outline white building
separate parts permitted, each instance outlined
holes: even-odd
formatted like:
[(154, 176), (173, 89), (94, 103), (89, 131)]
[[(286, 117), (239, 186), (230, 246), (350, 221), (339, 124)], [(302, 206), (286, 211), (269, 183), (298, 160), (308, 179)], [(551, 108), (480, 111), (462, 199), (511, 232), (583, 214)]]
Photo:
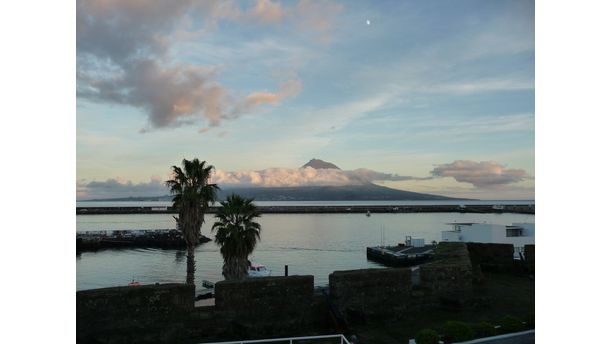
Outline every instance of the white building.
[(513, 244), (515, 248), (515, 253), (522, 252), (525, 245), (530, 244), (535, 244), (535, 223), (514, 223), (508, 225), (481, 223), (462, 223), (454, 222), (447, 225), (451, 225), (453, 229), (449, 231), (442, 231), (441, 236), (441, 241), (458, 242), (495, 243)]

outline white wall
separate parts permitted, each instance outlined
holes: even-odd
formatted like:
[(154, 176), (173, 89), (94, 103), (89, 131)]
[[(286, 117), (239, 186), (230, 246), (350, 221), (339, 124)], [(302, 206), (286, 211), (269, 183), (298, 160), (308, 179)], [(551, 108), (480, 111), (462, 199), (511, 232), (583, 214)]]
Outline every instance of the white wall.
[(452, 242), (461, 241), (459, 232), (453, 231), (442, 231), (441, 236), (441, 241), (448, 241)]
[(442, 241), (458, 241), (467, 242), (490, 243), (508, 243), (512, 244), (516, 247), (522, 247), (527, 244), (534, 244), (535, 227), (535, 223), (513, 223), (512, 226), (520, 226), (524, 228), (522, 237), (506, 237), (506, 225), (492, 224), (480, 224), (464, 225), (460, 226), (461, 232), (451, 231), (442, 231)]
[(520, 226), (524, 228), (523, 233), (524, 236), (535, 236), (535, 223), (512, 223), (513, 226)]

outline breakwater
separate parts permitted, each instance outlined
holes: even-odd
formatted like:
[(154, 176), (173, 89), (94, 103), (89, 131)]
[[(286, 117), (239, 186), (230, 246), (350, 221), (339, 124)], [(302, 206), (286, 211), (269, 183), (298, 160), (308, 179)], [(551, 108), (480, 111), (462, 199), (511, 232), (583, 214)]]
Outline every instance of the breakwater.
[[(334, 213), (435, 213), (447, 213), (451, 212), (466, 213), (508, 213), (535, 214), (535, 206), (522, 204), (508, 205), (498, 205), (493, 204), (489, 205), (359, 205), (355, 206), (325, 205), (299, 205), (293, 206), (285, 205), (263, 206), (258, 206), (260, 213), (283, 214)], [(148, 206), (139, 207), (135, 206), (125, 207), (76, 207), (76, 215), (83, 215), (112, 214), (175, 214), (178, 212), (172, 207)], [(212, 213), (216, 212), (219, 207), (210, 207), (207, 212)]]
[[(181, 232), (174, 229), (167, 229), (165, 230), (117, 230), (95, 231), (89, 231), (77, 232), (76, 237), (76, 244), (77, 252), (84, 251), (92, 251), (109, 248), (155, 248), (180, 249), (186, 247), (185, 241)], [(204, 236), (200, 236), (200, 242), (201, 244), (212, 240)]]

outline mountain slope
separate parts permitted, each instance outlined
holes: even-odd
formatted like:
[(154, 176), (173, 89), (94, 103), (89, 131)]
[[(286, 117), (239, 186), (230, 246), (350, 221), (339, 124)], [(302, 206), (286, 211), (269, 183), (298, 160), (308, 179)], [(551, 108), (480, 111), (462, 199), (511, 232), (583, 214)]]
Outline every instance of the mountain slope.
[(328, 162), (318, 159), (312, 158), (309, 162), (302, 166), (302, 168), (309, 167), (316, 169), (336, 169), (340, 170), (340, 168), (334, 164), (329, 162)]
[[(399, 190), (373, 184), (360, 185), (330, 186), (275, 187), (223, 187), (218, 195), (220, 200), (225, 199), (229, 194), (234, 193), (238, 194), (244, 197), (253, 198), (258, 201), (352, 201), (385, 200), (393, 201), (398, 200), (448, 200), (457, 199), (443, 196)], [(169, 196), (151, 197), (138, 197), (107, 199), (104, 201), (148, 201), (152, 200), (161, 201), (170, 201), (173, 197)]]
[(220, 195), (222, 198), (231, 193), (236, 193), (244, 197), (254, 198), (259, 201), (345, 201), (384, 200), (449, 200), (453, 198), (443, 196), (412, 192), (394, 189), (389, 188), (373, 184), (366, 184), (362, 185), (330, 186), (277, 187), (265, 187), (231, 188), (223, 189)]

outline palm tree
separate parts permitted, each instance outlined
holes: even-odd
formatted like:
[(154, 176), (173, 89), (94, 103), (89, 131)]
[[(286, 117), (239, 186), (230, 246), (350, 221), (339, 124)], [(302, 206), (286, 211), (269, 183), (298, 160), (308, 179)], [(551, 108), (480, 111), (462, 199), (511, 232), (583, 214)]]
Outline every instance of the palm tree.
[(260, 239), (261, 226), (254, 220), (261, 215), (253, 203), (253, 199), (245, 199), (237, 195), (233, 194), (228, 196), (226, 201), (221, 202), (221, 207), (215, 216), (217, 220), (212, 227), (213, 233), (216, 229), (215, 242), (221, 246), (220, 251), (224, 259), (223, 274), (226, 279), (239, 279), (243, 278), (247, 275), (248, 257), (253, 251), (257, 243)]
[(187, 276), (186, 280), (188, 284), (194, 284), (195, 264), (194, 253), (195, 247), (200, 241), (200, 231), (201, 227), (204, 222), (204, 213), (209, 206), (213, 205), (216, 199), (216, 194), (219, 189), (216, 184), (208, 183), (215, 166), (209, 165), (207, 167), (205, 161), (200, 162), (196, 157), (191, 161), (183, 158), (182, 167), (172, 166), (173, 175), (172, 179), (166, 181), (166, 185), (170, 188), (170, 192), (174, 195), (173, 202), (173, 207), (178, 210), (179, 214), (178, 218), (174, 217), (177, 222), (178, 228), (182, 233), (187, 246)]

